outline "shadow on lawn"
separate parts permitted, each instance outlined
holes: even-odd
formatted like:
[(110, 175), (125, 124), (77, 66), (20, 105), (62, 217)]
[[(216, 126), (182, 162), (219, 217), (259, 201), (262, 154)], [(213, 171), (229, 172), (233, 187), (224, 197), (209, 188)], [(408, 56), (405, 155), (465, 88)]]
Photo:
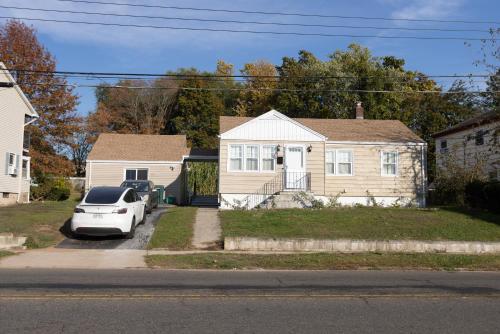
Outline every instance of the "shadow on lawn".
[(500, 214), (493, 213), (485, 210), (468, 208), (460, 207), (439, 207), (440, 210), (463, 214), (469, 217), (469, 218), (478, 219), (500, 226)]

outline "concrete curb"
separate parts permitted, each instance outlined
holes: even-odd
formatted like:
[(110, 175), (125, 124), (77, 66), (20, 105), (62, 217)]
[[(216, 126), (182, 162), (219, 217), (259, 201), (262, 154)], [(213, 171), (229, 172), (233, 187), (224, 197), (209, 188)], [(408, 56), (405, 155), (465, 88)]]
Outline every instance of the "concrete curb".
[(354, 240), (346, 239), (330, 240), (308, 239), (283, 239), (239, 237), (226, 237), (224, 241), (224, 250), (229, 251), (263, 251), (308, 252), (333, 252), (348, 253), (371, 252), (404, 253), (441, 253), (464, 254), (500, 254), (500, 242), (434, 241), (404, 240)]
[(19, 249), (25, 249), (24, 245), (27, 239), (26, 237), (16, 237), (12, 234), (10, 233), (6, 233), (8, 234), (1, 234), (0, 237), (0, 250)]

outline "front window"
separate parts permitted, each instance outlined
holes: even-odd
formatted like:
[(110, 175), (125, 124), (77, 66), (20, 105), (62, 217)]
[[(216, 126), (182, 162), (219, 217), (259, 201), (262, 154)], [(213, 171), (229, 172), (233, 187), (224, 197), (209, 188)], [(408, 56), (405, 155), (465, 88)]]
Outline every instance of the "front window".
[(352, 175), (352, 151), (344, 150), (339, 150), (336, 152), (337, 166), (337, 174), (340, 175)]
[(258, 163), (259, 159), (259, 146), (255, 145), (247, 145), (246, 148), (246, 170), (249, 171), (258, 171), (259, 169)]
[(272, 145), (273, 146), (269, 145), (270, 146), (263, 146), (262, 153), (262, 170), (265, 171), (274, 171), (275, 169), (275, 158), (276, 146)]
[(326, 173), (329, 174), (335, 174), (335, 151), (327, 151), (326, 154)]
[(382, 175), (389, 176), (396, 176), (397, 174), (398, 153), (396, 152), (382, 152)]
[(230, 148), (230, 164), (229, 169), (233, 171), (239, 171), (243, 170), (243, 145), (231, 145)]
[(125, 176), (125, 180), (148, 180), (148, 169), (126, 169)]

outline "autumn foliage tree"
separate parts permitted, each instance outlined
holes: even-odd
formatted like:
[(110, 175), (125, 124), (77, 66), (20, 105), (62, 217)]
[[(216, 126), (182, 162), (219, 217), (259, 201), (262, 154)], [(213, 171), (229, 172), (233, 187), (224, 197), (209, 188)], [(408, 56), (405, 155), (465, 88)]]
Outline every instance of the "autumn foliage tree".
[[(54, 58), (38, 41), (35, 29), (18, 21), (12, 20), (0, 26), (0, 59), (10, 71), (16, 81), (40, 116), (39, 120), (27, 129), (31, 134), (31, 145), (30, 152), (32, 159), (32, 170), (34, 174), (43, 173), (58, 175), (72, 175), (74, 168), (70, 159), (63, 154), (70, 144), (70, 140), (77, 128), (76, 124), (78, 120), (74, 113), (78, 102), (78, 98), (71, 88), (66, 86), (66, 79), (49, 72), (56, 71), (56, 62)], [(21, 70), (28, 70), (36, 72), (26, 72)]]

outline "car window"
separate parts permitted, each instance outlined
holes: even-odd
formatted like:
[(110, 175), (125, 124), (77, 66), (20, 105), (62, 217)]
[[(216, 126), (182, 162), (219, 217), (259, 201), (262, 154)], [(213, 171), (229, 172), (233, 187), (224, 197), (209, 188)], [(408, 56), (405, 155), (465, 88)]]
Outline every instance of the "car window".
[(112, 204), (118, 202), (124, 190), (119, 188), (92, 188), (88, 193), (85, 199), (85, 202), (91, 204)]
[(121, 184), (121, 187), (129, 188), (133, 188), (135, 191), (140, 192), (147, 192), (148, 190), (148, 183), (146, 182), (128, 181), (126, 181)]
[(132, 190), (129, 190), (124, 197), (124, 201), (128, 203), (131, 203), (135, 201), (134, 198), (134, 194)]

